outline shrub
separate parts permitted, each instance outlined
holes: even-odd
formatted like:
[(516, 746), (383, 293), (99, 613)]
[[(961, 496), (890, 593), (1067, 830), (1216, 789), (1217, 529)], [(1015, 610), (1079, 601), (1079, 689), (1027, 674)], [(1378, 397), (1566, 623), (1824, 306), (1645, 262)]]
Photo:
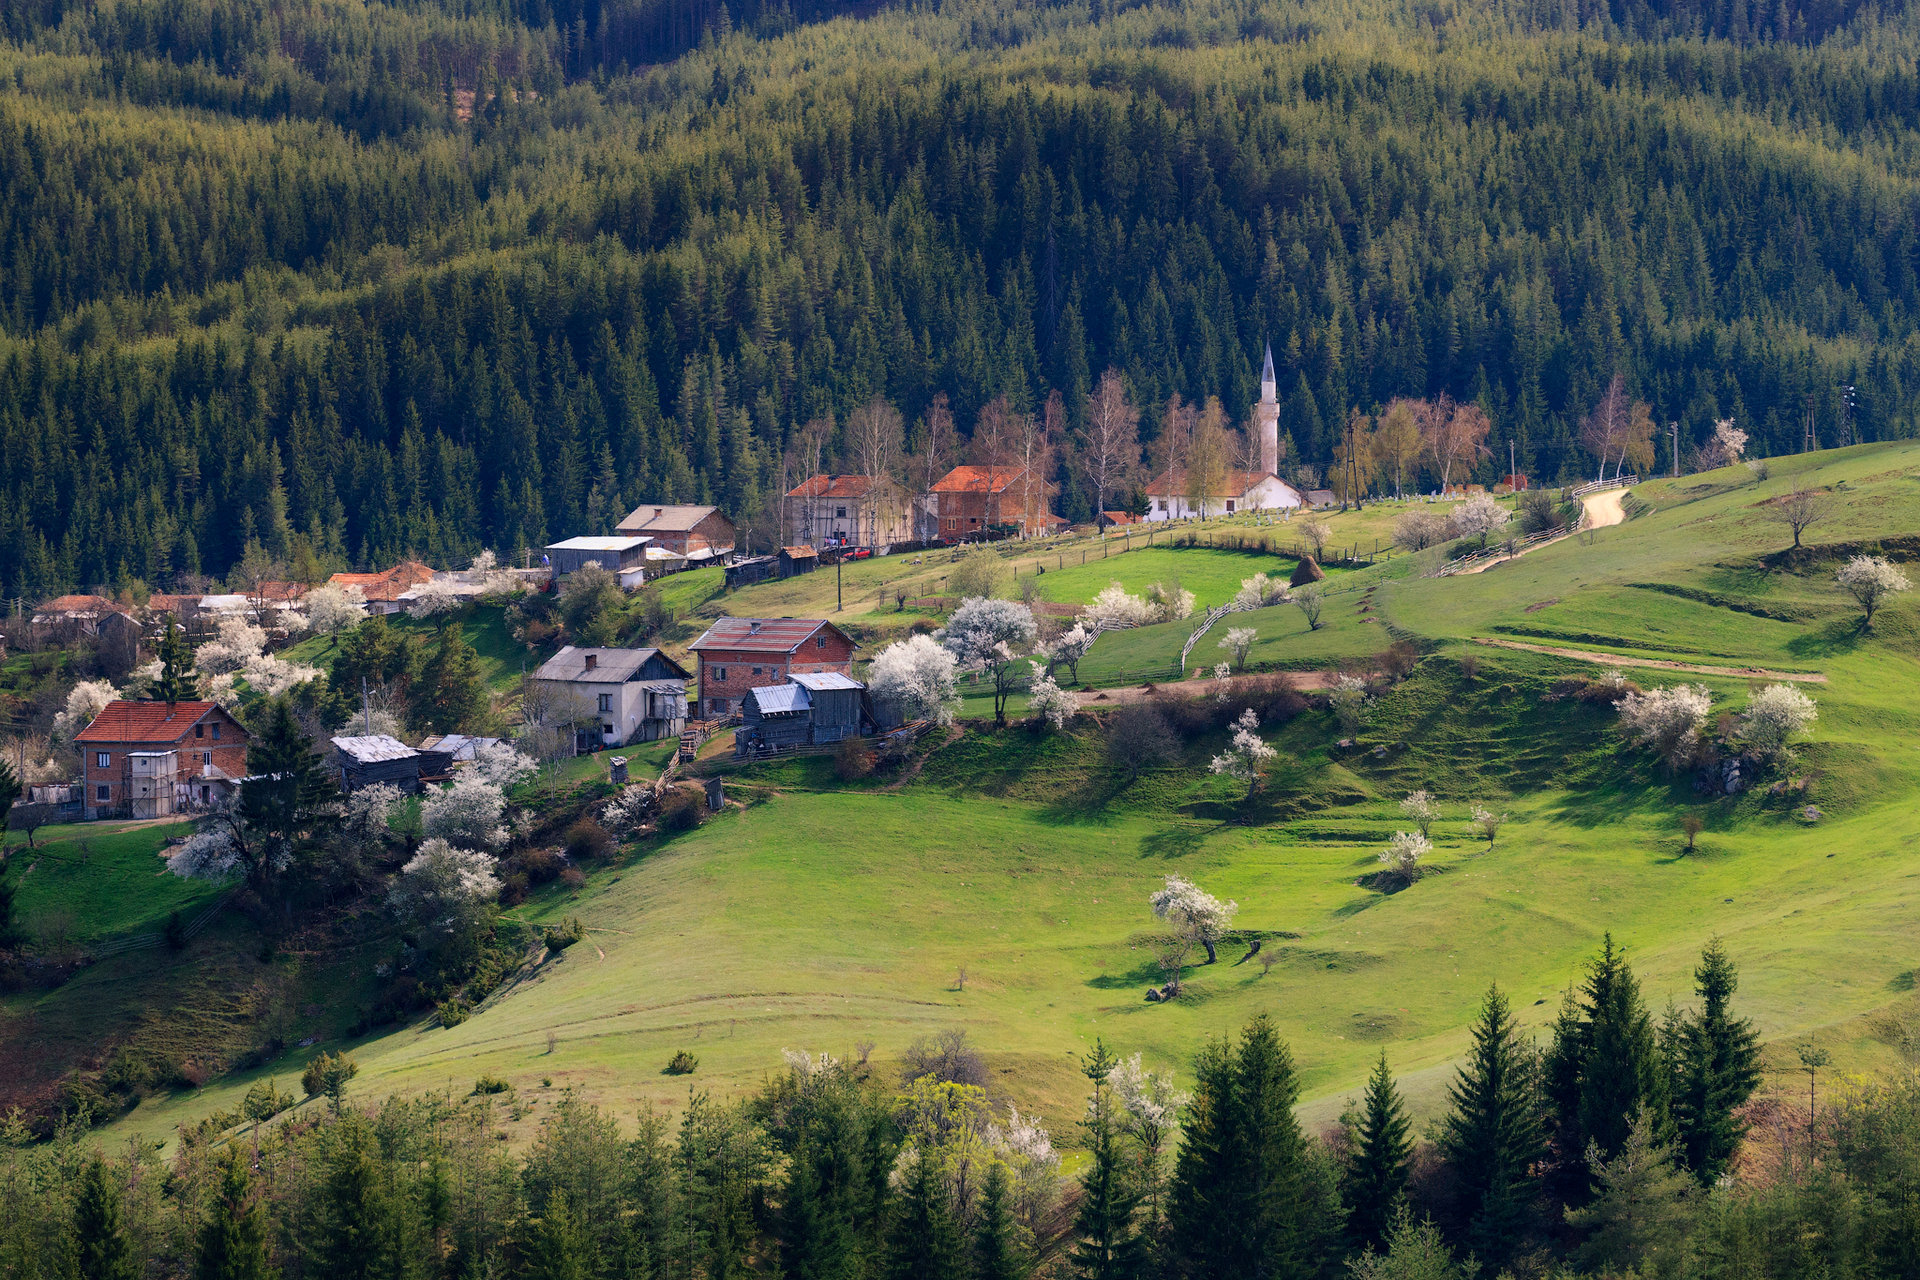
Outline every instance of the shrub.
[(535, 885), (549, 883), (560, 875), (566, 864), (559, 850), (549, 847), (533, 847), (521, 851), (516, 860), (528, 881)]
[(590, 818), (581, 818), (568, 828), (565, 835), (567, 855), (579, 861), (594, 861), (610, 856), (614, 850), (614, 843), (611, 836), (601, 825)]
[(669, 834), (682, 834), (697, 829), (705, 819), (704, 799), (678, 789), (670, 793), (664, 805), (659, 823), (660, 830)]
[(874, 770), (873, 754), (863, 740), (850, 737), (842, 740), (836, 749), (834, 756), (834, 774), (840, 781), (855, 781), (869, 776)]
[(1767, 686), (1753, 696), (1746, 713), (1744, 735), (1749, 749), (1764, 759), (1774, 759), (1786, 753), (1791, 738), (1806, 731), (1818, 716), (1814, 700), (1790, 684), (1775, 683)]
[(1526, 536), (1554, 531), (1564, 527), (1565, 521), (1560, 510), (1546, 489), (1531, 489), (1523, 492), (1519, 500), (1520, 529)]
[(1401, 640), (1396, 642), (1375, 659), (1380, 669), (1396, 682), (1404, 680), (1411, 675), (1419, 660), (1419, 648), (1410, 641)]
[(1142, 771), (1167, 763), (1177, 754), (1177, 743), (1173, 726), (1157, 704), (1150, 702), (1123, 704), (1107, 719), (1105, 753), (1109, 765), (1125, 773), (1129, 779), (1137, 778)]
[(476, 1079), (472, 1092), (474, 1096), (496, 1095), (506, 1092), (510, 1087), (509, 1082), (496, 1077), (483, 1075)]
[(549, 951), (556, 953), (563, 951), (584, 937), (584, 928), (577, 917), (569, 917), (558, 924), (547, 928), (543, 936), (543, 943)]
[(698, 1058), (683, 1049), (674, 1054), (665, 1068), (665, 1073), (673, 1075), (681, 1075), (690, 1074), (697, 1070)]
[(1626, 693), (1617, 704), (1621, 731), (1633, 744), (1654, 749), (1672, 770), (1684, 767), (1698, 758), (1703, 746), (1700, 732), (1711, 705), (1711, 692), (1703, 685), (1682, 684), (1641, 693)]
[(440, 1003), (435, 1010), (441, 1025), (447, 1029), (463, 1024), (470, 1016), (471, 1008), (467, 1001), (455, 995)]
[(983, 544), (965, 553), (947, 579), (948, 592), (964, 598), (973, 597), (991, 598), (1000, 594), (1009, 575), (1008, 563)]
[(569, 890), (576, 890), (584, 886), (586, 879), (584, 871), (577, 866), (567, 865), (562, 869), (558, 878), (561, 885)]

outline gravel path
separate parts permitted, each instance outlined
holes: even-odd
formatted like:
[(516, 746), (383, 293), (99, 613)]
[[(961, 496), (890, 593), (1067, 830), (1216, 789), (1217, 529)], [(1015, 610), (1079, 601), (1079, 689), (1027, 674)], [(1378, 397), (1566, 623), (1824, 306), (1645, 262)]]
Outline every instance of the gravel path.
[(1737, 667), (1689, 663), (1673, 660), (1636, 658), (1615, 654), (1492, 638), (1474, 638), (1474, 643), (1568, 658), (1624, 668), (1642, 668), (1668, 670), (1736, 677), (1759, 677), (1797, 683), (1828, 683), (1828, 677), (1820, 673), (1788, 672), (1756, 667)]

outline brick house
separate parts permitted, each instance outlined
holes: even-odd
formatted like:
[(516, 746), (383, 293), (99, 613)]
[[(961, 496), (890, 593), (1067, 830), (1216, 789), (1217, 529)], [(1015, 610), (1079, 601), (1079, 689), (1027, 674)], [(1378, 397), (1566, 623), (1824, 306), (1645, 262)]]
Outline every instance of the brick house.
[(739, 711), (741, 700), (749, 689), (785, 684), (790, 673), (835, 672), (851, 677), (855, 642), (828, 621), (805, 619), (749, 619), (728, 617), (717, 620), (689, 649), (697, 657), (697, 699), (692, 714), (697, 718), (714, 719)]
[(927, 496), (927, 513), (933, 525), (928, 534), (952, 542), (985, 536), (994, 526), (1017, 525), (1022, 536), (1035, 536), (1050, 533), (1066, 522), (1047, 509), (1058, 488), (1020, 466), (986, 466), (964, 465), (956, 467), (932, 486)]
[(108, 704), (73, 740), (81, 755), (85, 818), (118, 816), (155, 817), (222, 802), (247, 772), (248, 732), (215, 703), (200, 701), (163, 702), (117, 700)]
[(658, 551), (695, 561), (713, 560), (731, 553), (736, 541), (735, 526), (716, 507), (695, 505), (642, 504), (621, 521), (614, 532), (621, 537), (645, 537), (653, 539), (647, 550), (650, 558)]
[(832, 545), (879, 546), (912, 538), (912, 507), (904, 488), (890, 477), (821, 474), (809, 478), (786, 494), (790, 535), (796, 543), (814, 546)]

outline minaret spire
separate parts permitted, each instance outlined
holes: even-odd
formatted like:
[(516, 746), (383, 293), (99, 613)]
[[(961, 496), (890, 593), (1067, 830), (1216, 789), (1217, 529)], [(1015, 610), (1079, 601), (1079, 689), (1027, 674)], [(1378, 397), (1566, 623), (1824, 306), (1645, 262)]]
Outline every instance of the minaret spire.
[(1278, 414), (1277, 386), (1270, 343), (1266, 347), (1261, 383), (1261, 396), (1254, 409), (1255, 422), (1260, 438), (1260, 463), (1263, 473), (1277, 475), (1279, 463)]

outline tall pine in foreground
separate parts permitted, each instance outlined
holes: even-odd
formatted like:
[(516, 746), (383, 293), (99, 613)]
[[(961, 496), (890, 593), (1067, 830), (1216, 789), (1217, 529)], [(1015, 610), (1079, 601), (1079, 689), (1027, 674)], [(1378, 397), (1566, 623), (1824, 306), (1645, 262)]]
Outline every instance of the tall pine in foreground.
[(74, 1250), (74, 1273), (76, 1280), (138, 1280), (140, 1265), (126, 1236), (122, 1218), (120, 1193), (103, 1161), (97, 1158), (84, 1167), (80, 1176), (72, 1213), (72, 1246)]
[(1537, 1061), (1497, 986), (1490, 985), (1472, 1032), (1473, 1046), (1449, 1091), (1450, 1106), (1439, 1145), (1462, 1188), (1467, 1245), (1489, 1268), (1497, 1268), (1513, 1257), (1530, 1229), (1534, 1194), (1530, 1179), (1532, 1167), (1545, 1153), (1539, 1102)]
[(1013, 1214), (1011, 1181), (1005, 1163), (996, 1161), (989, 1170), (977, 1209), (972, 1241), (973, 1255), (972, 1280), (1025, 1280), (1031, 1273)]
[(193, 656), (191, 648), (176, 624), (173, 615), (169, 612), (157, 650), (161, 668), (152, 690), (153, 697), (172, 706), (179, 702), (193, 699), (196, 695), (193, 673)]
[(1119, 1104), (1106, 1080), (1116, 1061), (1100, 1041), (1085, 1061), (1085, 1073), (1094, 1086), (1083, 1127), (1090, 1164), (1082, 1180), (1083, 1197), (1075, 1225), (1076, 1241), (1070, 1254), (1074, 1274), (1089, 1280), (1135, 1280), (1145, 1265), (1135, 1219), (1141, 1198), (1136, 1177), (1123, 1147), (1116, 1110)]
[(1175, 1274), (1194, 1278), (1232, 1275), (1301, 1276), (1314, 1274), (1324, 1265), (1329, 1237), (1339, 1229), (1338, 1197), (1292, 1111), (1298, 1088), (1290, 1055), (1265, 1014), (1248, 1023), (1237, 1046), (1228, 1041), (1205, 1047), (1196, 1060), (1196, 1086), (1189, 1107), (1170, 1197), (1170, 1244)]
[(1711, 1186), (1722, 1175), (1738, 1150), (1747, 1130), (1738, 1112), (1761, 1082), (1757, 1033), (1749, 1021), (1732, 1016), (1729, 1005), (1738, 985), (1737, 970), (1717, 937), (1709, 942), (1694, 973), (1701, 1009), (1679, 1027), (1672, 1066), (1673, 1113), (1680, 1154), (1701, 1186)]
[(1656, 1141), (1666, 1142), (1670, 1132), (1666, 1079), (1653, 1022), (1641, 998), (1637, 979), (1609, 932), (1577, 997), (1570, 991), (1555, 1024), (1553, 1041), (1545, 1060), (1545, 1080), (1561, 1193), (1570, 1203), (1584, 1199), (1589, 1183), (1586, 1167), (1589, 1146), (1597, 1149), (1601, 1160), (1610, 1160), (1622, 1149), (1642, 1108), (1647, 1111)]
[(1350, 1151), (1340, 1177), (1340, 1195), (1347, 1214), (1346, 1226), (1349, 1242), (1356, 1251), (1381, 1248), (1405, 1207), (1412, 1143), (1409, 1124), (1382, 1051), (1356, 1114), (1345, 1118)]
[(253, 1193), (252, 1179), (240, 1151), (230, 1150), (222, 1168), (220, 1182), (199, 1233), (194, 1260), (194, 1280), (268, 1280), (272, 1273), (266, 1246), (266, 1215), (259, 1197)]
[(960, 1230), (949, 1207), (947, 1190), (933, 1162), (921, 1156), (914, 1159), (894, 1224), (888, 1253), (886, 1273), (887, 1280), (962, 1280), (965, 1274), (964, 1253)]

